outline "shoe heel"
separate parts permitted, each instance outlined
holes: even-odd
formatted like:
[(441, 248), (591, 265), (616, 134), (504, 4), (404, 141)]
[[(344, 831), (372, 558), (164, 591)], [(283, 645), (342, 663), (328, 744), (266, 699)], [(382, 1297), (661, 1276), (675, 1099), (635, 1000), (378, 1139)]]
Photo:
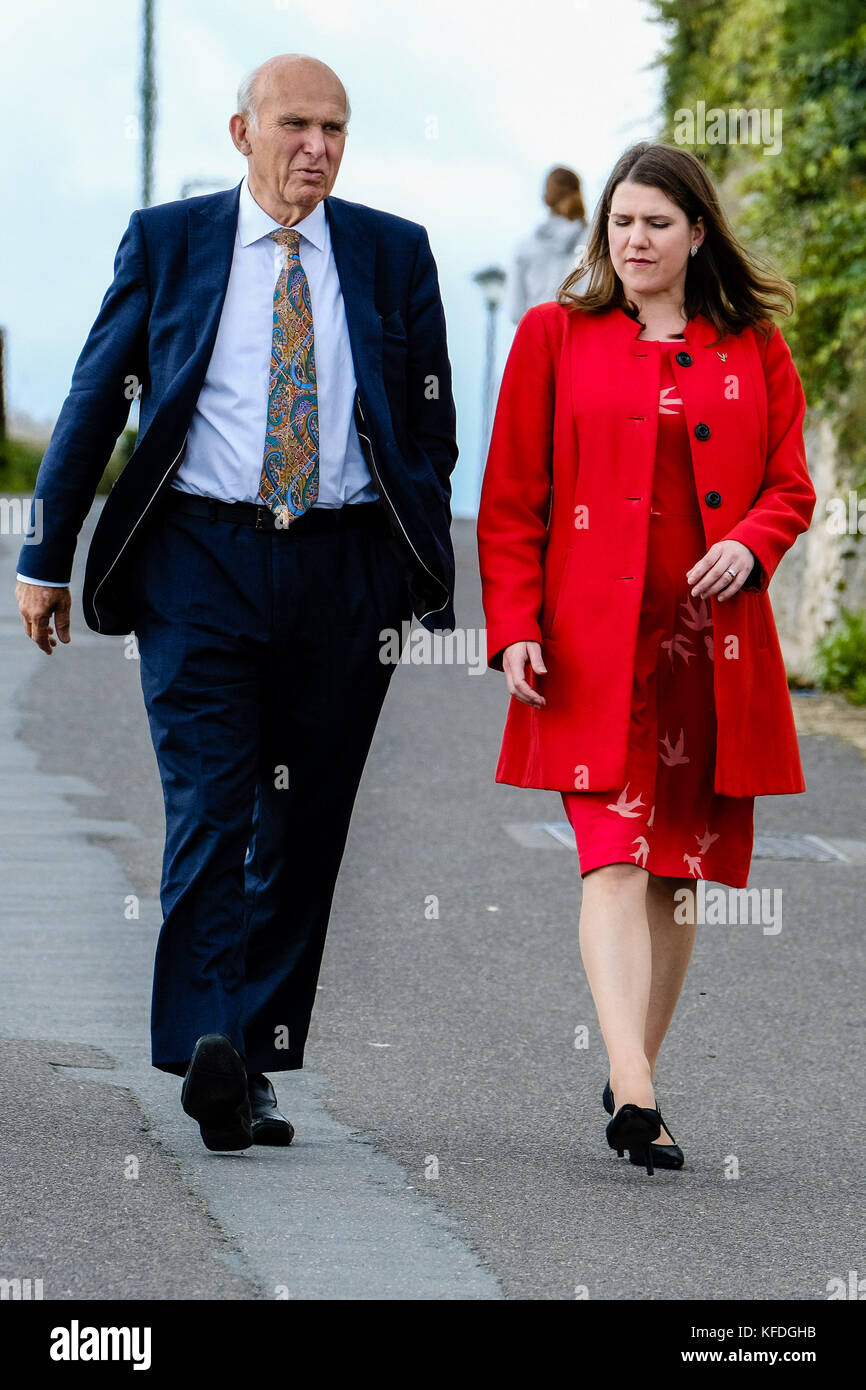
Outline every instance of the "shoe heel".
[(636, 1166), (644, 1166), (648, 1175), (653, 1176), (655, 1170), (653, 1158), (652, 1144), (644, 1146), (634, 1146), (629, 1149), (629, 1157), (632, 1164)]

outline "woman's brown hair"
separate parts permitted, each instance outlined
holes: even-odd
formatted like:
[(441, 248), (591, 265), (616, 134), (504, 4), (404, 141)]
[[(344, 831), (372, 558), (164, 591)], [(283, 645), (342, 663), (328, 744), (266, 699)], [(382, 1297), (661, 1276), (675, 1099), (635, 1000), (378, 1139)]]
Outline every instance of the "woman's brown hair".
[[(701, 313), (714, 325), (719, 338), (755, 326), (766, 337), (772, 329), (770, 314), (792, 312), (796, 295), (792, 284), (740, 245), (728, 222), (713, 185), (701, 161), (686, 149), (659, 143), (642, 142), (629, 148), (618, 160), (607, 182), (596, 211), (584, 258), (558, 289), (558, 303), (592, 313), (618, 307), (639, 322), (639, 308), (629, 300), (611, 261), (608, 233), (608, 222), (614, 191), (625, 180), (658, 189), (682, 210), (692, 225), (702, 216), (706, 233), (697, 254), (688, 258), (684, 294), (684, 313), (689, 320)], [(571, 288), (589, 270), (587, 290), (576, 295)]]
[(544, 201), (551, 210), (571, 221), (585, 221), (586, 214), (579, 175), (574, 170), (560, 165), (551, 170), (547, 176), (544, 194)]

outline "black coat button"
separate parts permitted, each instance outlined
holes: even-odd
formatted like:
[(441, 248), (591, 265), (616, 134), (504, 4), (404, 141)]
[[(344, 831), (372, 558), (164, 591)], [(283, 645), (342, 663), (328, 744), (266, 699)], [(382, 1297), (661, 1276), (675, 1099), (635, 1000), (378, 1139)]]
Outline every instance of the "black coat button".
[(721, 494), (717, 491), (709, 491), (705, 496), (705, 503), (711, 508), (718, 508), (722, 502)]
[(710, 437), (711, 432), (709, 426), (701, 421), (695, 428), (694, 433), (698, 440), (705, 441)]
[(690, 367), (693, 362), (691, 355), (685, 351), (677, 352), (675, 359), (678, 364), (684, 367)]

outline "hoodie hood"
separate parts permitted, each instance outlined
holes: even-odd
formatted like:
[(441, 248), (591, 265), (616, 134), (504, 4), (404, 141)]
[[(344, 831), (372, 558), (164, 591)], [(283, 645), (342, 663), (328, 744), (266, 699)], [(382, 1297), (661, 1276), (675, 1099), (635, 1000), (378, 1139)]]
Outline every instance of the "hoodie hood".
[(557, 214), (552, 214), (535, 228), (532, 237), (554, 252), (564, 254), (570, 251), (580, 243), (586, 234), (586, 223), (580, 220), (571, 221)]

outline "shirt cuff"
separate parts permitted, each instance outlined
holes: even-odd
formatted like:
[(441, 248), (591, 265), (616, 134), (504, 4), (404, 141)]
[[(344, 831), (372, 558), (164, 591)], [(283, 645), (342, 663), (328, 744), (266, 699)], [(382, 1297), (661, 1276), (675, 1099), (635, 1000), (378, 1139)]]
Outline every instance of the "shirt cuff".
[(69, 586), (69, 581), (49, 581), (42, 579), (34, 579), (17, 572), (16, 579), (22, 582), (47, 587), (52, 587), (65, 588)]

